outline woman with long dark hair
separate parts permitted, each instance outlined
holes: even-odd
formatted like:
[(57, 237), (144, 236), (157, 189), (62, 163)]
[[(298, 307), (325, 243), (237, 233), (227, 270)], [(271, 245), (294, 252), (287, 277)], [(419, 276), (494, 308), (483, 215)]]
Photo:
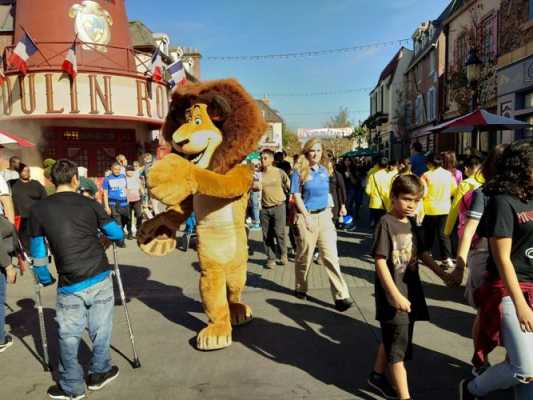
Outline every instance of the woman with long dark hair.
[(478, 297), (481, 303), (480, 318), (480, 330), (489, 338), (491, 329), (495, 329), (500, 339), (491, 345), (503, 344), (508, 354), (505, 361), (489, 368), (475, 379), (462, 381), (460, 385), (460, 399), (476, 399), (496, 390), (514, 387), (516, 400), (528, 400), (533, 398), (533, 198), (533, 140), (516, 141), (506, 149), (496, 164), (496, 173), (493, 179), (486, 184), (485, 193), (490, 197), (481, 224), (486, 230), (486, 235), (489, 239), (490, 254), (487, 267), (489, 281), (481, 288)]

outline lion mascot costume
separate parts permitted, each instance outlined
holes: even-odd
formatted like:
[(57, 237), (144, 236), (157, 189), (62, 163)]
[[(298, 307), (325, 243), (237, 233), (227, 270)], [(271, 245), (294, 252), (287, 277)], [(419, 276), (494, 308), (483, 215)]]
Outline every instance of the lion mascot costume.
[(172, 145), (173, 153), (156, 162), (149, 172), (148, 183), (152, 195), (167, 206), (167, 211), (144, 223), (138, 237), (139, 246), (147, 254), (161, 256), (168, 254), (176, 248), (176, 231), (185, 220), (194, 210), (197, 221), (198, 244), (197, 249), (201, 267), (200, 292), (203, 306), (209, 320), (208, 325), (197, 335), (197, 348), (201, 350), (214, 350), (228, 347), (232, 342), (232, 327), (248, 323), (252, 318), (252, 309), (241, 300), (241, 293), (245, 285), (248, 259), (245, 219), (249, 190), (252, 184), (253, 172), (249, 167), (241, 163), (249, 153), (255, 150), (266, 129), (266, 124), (254, 99), (233, 78), (187, 85), (175, 91), (163, 129), (163, 137)]

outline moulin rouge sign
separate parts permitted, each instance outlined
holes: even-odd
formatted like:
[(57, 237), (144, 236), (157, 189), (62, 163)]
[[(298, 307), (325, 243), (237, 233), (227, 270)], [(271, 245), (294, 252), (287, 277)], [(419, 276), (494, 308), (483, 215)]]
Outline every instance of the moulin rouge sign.
[(163, 122), (168, 110), (168, 90), (165, 85), (129, 76), (110, 75), (91, 73), (79, 73), (75, 80), (71, 81), (61, 73), (45, 72), (29, 74), (25, 76), (17, 75), (8, 76), (6, 82), (1, 86), (0, 120), (7, 119), (35, 117), (81, 118), (85, 116), (96, 117), (100, 116), (107, 119), (131, 119), (136, 121), (145, 120), (152, 123), (157, 122)]

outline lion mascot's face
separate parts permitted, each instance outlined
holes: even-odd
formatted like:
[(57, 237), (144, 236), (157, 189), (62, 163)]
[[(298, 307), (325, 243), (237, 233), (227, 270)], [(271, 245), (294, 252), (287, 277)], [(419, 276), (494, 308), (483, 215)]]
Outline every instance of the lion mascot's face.
[(186, 85), (173, 93), (172, 100), (167, 118), (163, 130), (163, 136), (172, 146), (174, 152), (191, 161), (199, 167), (212, 170), (219, 173), (224, 173), (243, 160), (248, 154), (256, 149), (259, 141), (266, 131), (266, 124), (255, 101), (240, 85), (236, 80), (228, 79)]

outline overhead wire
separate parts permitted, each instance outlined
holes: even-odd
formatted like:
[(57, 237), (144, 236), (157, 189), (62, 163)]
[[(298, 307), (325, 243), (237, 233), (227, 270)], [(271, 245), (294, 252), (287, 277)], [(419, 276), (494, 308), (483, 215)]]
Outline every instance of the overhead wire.
[(341, 48), (307, 51), (272, 54), (254, 55), (238, 55), (216, 56), (206, 56), (202, 59), (213, 61), (257, 61), (273, 59), (288, 59), (314, 57), (338, 54), (345, 54), (370, 49), (399, 45), (410, 43), (411, 39), (406, 38), (397, 40), (378, 42)]

